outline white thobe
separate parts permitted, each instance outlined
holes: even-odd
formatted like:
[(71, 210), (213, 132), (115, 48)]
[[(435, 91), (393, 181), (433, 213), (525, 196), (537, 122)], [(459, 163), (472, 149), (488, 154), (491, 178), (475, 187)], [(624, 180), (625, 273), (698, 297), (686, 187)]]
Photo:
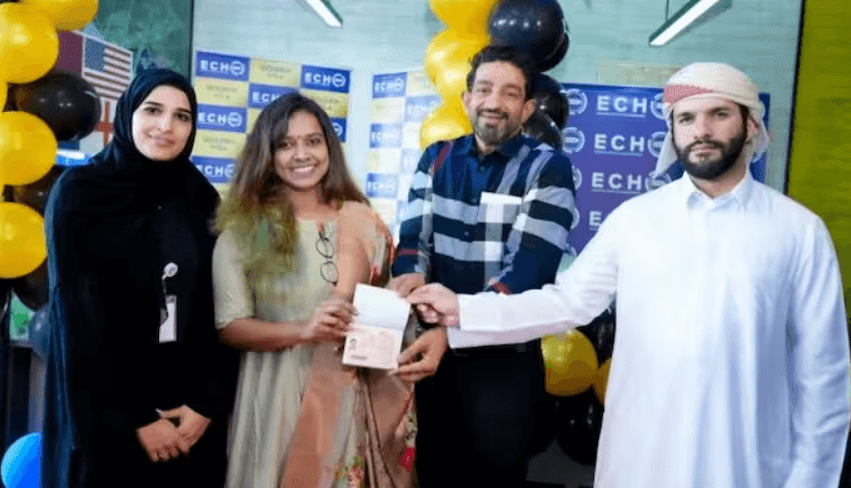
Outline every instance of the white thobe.
[(511, 296), (488, 293), (460, 297), (460, 328), (469, 333), (480, 333), (500, 342), (519, 342), (588, 323), (606, 307), (613, 294), (617, 293), (617, 327), (595, 474), (596, 488), (834, 488), (838, 485), (849, 424), (849, 346), (841, 280), (834, 248), (823, 220), (799, 204), (748, 176), (730, 193), (713, 200), (698, 190), (688, 176), (628, 201), (612, 212), (571, 267), (559, 274), (555, 285)]

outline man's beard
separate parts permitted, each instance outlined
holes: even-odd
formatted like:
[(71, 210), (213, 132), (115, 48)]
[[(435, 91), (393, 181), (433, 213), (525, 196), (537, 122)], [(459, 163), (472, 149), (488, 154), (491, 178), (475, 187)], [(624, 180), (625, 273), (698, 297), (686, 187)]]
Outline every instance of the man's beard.
[[(706, 139), (696, 141), (684, 148), (680, 147), (672, 137), (673, 144), (679, 160), (682, 162), (685, 171), (692, 177), (709, 181), (717, 179), (727, 173), (735, 164), (743, 151), (747, 136), (745, 126), (739, 134), (728, 140), (726, 144), (716, 140)], [(722, 153), (716, 161), (695, 163), (688, 159), (695, 145), (709, 145), (719, 149)]]
[[(513, 121), (505, 112), (489, 110), (480, 110), (476, 110), (476, 117), (473, 124), (475, 135), (483, 142), (489, 146), (495, 147), (500, 145), (519, 132), (520, 128), (520, 124), (519, 120)], [(501, 129), (498, 125), (492, 125), (481, 118), (484, 113), (494, 114), (502, 117), (505, 122)]]

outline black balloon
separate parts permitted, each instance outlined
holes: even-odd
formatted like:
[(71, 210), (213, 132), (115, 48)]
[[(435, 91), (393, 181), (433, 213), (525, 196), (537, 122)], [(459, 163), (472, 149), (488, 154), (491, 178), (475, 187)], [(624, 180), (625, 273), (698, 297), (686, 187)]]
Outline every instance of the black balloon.
[(16, 86), (14, 90), (14, 101), (17, 109), (36, 115), (47, 123), (59, 141), (78, 140), (88, 135), (96, 128), (101, 116), (101, 104), (93, 86), (76, 74), (56, 71), (30, 83)]
[(0, 323), (6, 323), (2, 321), (8, 311), (11, 297), (12, 284), (13, 280), (11, 279), (0, 279)]
[(615, 333), (616, 329), (615, 322), (615, 314), (613, 310), (608, 309), (587, 325), (577, 328), (587, 336), (594, 347), (600, 364), (611, 357), (615, 338)]
[(2, 107), (2, 111), (11, 111), (15, 110), (15, 107), (13, 97), (13, 85), (9, 84), (7, 88), (6, 98), (4, 106)]
[(557, 0), (502, 0), (494, 8), (488, 21), (488, 32), (492, 43), (508, 45), (525, 52), (533, 58), (540, 70), (543, 62), (551, 57), (558, 50), (566, 28), (563, 12)]
[(30, 319), (28, 324), (29, 336), (29, 341), (33, 351), (43, 362), (46, 362), (46, 357), (48, 349), (48, 328), (49, 309), (47, 304), (36, 311)]
[(39, 309), (47, 303), (49, 297), (48, 288), (47, 263), (46, 259), (37, 269), (27, 275), (14, 279), (12, 283), (12, 288), (15, 294), (22, 303), (29, 309), (34, 311)]
[(548, 75), (542, 74), (538, 74), (533, 81), (532, 86), (532, 94), (535, 100), (536, 110), (549, 116), (556, 124), (561, 129), (565, 129), (569, 114), (569, 103), (567, 97), (562, 91), (562, 87), (560, 83)]
[(569, 34), (564, 33), (562, 40), (554, 52), (550, 56), (538, 63), (539, 71), (547, 71), (557, 66), (565, 57), (569, 47)]
[(13, 200), (18, 203), (22, 203), (32, 208), (43, 215), (47, 199), (50, 191), (55, 181), (65, 171), (63, 166), (54, 165), (46, 175), (31, 184), (13, 187)]
[(563, 134), (559, 128), (546, 114), (536, 111), (531, 116), (524, 125), (523, 132), (530, 137), (537, 139), (548, 144), (557, 150), (562, 152), (563, 146)]
[(578, 396), (563, 397), (559, 403), (556, 422), (556, 439), (557, 443), (564, 453), (580, 464), (593, 465), (596, 461), (600, 433), (602, 424), (603, 408), (595, 397), (594, 392), (590, 390)]

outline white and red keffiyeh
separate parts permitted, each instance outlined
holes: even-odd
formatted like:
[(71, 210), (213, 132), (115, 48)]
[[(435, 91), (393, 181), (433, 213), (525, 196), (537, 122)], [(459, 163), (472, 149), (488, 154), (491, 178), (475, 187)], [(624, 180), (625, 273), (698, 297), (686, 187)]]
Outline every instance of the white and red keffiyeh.
[[(663, 103), (666, 114), (666, 120), (670, 129), (671, 119), (670, 115), (676, 102), (686, 99), (720, 97), (748, 107), (751, 116), (758, 125), (758, 132), (746, 145), (744, 150), (750, 153), (749, 161), (754, 161), (763, 155), (767, 148), (770, 140), (767, 130), (763, 122), (765, 107), (759, 99), (759, 90), (749, 77), (736, 68), (723, 63), (701, 62), (688, 65), (673, 75), (665, 85)], [(677, 157), (669, 129), (652, 176), (658, 176), (664, 174), (672, 164), (676, 163)]]

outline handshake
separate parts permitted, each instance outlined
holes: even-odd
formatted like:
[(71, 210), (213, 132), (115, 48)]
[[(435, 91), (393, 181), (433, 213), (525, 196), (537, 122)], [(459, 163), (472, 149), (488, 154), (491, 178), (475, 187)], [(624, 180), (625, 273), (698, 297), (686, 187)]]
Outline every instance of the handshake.
[(436, 324), (447, 327), (459, 327), (459, 302), (456, 294), (442, 285), (436, 283), (426, 284), (424, 276), (419, 273), (408, 273), (399, 276), (391, 281), (390, 288), (406, 299), (415, 309), (421, 320), (430, 324)]

